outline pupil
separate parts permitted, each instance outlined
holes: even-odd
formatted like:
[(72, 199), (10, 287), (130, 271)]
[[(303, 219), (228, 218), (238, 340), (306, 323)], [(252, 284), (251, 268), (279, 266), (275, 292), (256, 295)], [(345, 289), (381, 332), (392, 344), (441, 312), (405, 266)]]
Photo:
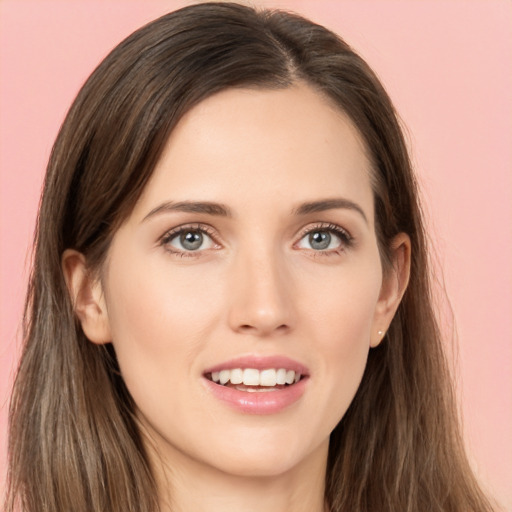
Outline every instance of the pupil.
[(180, 240), (183, 247), (188, 250), (197, 250), (202, 244), (203, 240), (203, 236), (200, 232), (194, 231), (191, 231), (184, 233), (180, 236)]
[(310, 234), (309, 238), (310, 244), (313, 249), (322, 250), (326, 249), (330, 245), (331, 239), (331, 235), (326, 232), (315, 232)]

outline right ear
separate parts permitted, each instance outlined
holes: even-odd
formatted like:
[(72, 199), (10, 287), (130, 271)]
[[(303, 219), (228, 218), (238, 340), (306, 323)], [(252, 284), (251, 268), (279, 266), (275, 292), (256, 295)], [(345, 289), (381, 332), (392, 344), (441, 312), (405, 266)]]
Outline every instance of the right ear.
[(85, 335), (92, 342), (98, 344), (104, 344), (111, 342), (111, 334), (106, 305), (102, 286), (100, 280), (92, 276), (87, 267), (85, 255), (73, 249), (68, 249), (63, 252), (61, 262), (63, 273), (74, 310), (80, 322)]

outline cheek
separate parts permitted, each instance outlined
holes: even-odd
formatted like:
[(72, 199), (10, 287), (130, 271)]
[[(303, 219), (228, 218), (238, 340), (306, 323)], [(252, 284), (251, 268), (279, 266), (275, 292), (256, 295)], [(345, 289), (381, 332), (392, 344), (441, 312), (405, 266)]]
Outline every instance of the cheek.
[(353, 269), (348, 273), (341, 272), (332, 281), (324, 281), (324, 289), (322, 293), (316, 293), (310, 297), (308, 308), (310, 312), (308, 329), (310, 338), (314, 340), (314, 349), (320, 356), (317, 360), (318, 365), (315, 370), (320, 386), (324, 391), (321, 395), (318, 411), (324, 409), (326, 415), (323, 419), (329, 430), (333, 429), (346, 412), (358, 388), (365, 369), (369, 350), (375, 311), (380, 292), (381, 274), (374, 269), (380, 266), (367, 265), (358, 272)]
[(109, 296), (113, 298), (109, 303), (108, 314), (114, 341), (118, 343), (132, 343), (147, 351), (167, 350), (172, 344), (174, 350), (195, 345), (195, 340), (212, 320), (215, 292), (211, 282), (197, 272), (193, 273), (170, 271), (171, 265), (138, 264), (134, 261), (112, 270), (109, 274), (108, 286)]
[[(311, 331), (316, 331), (316, 336), (326, 351), (332, 351), (340, 356), (348, 355), (358, 346), (369, 347), (371, 331), (381, 288), (382, 276), (378, 258), (372, 258), (367, 261), (363, 260), (358, 265), (342, 266), (335, 268), (329, 275), (315, 280), (311, 279), (303, 283), (304, 289), (299, 295), (305, 299), (301, 309), (309, 313), (306, 317), (309, 322)], [(308, 294), (305, 289), (310, 289)]]
[(202, 350), (206, 333), (210, 331), (217, 320), (217, 314), (214, 308), (214, 287), (197, 276), (191, 279), (191, 275), (178, 272), (169, 273), (169, 268), (161, 265), (137, 265), (136, 261), (122, 263), (109, 271), (108, 279), (108, 311), (113, 343), (124, 380), (136, 403), (143, 409), (158, 409), (164, 400), (167, 408), (176, 395), (175, 391), (194, 375), (198, 353)]

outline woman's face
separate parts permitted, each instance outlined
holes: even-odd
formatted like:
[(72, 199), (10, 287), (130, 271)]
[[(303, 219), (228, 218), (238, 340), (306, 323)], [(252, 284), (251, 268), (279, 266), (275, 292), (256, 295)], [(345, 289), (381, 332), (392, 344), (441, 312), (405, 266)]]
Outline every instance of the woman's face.
[(212, 96), (193, 108), (175, 128), (151, 179), (131, 215), (114, 236), (101, 283), (103, 295), (97, 301), (103, 312), (103, 331), (91, 329), (83, 319), (84, 330), (93, 342), (113, 342), (123, 377), (137, 407), (137, 413), (153, 451), (174, 467), (186, 464), (241, 475), (278, 475), (297, 468), (307, 472), (325, 464), (329, 435), (348, 408), (360, 383), (370, 347), (380, 342), (379, 330), (385, 331), (398, 304), (394, 286), (384, 279), (376, 240), (369, 162), (360, 138), (351, 121), (305, 84), (281, 90), (228, 90)]

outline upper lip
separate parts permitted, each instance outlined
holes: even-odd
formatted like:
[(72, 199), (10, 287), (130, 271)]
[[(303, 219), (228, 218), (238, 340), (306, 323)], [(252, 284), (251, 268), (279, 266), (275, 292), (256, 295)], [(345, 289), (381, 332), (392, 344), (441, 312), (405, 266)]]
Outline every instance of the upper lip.
[(286, 356), (279, 355), (271, 356), (249, 355), (245, 356), (242, 356), (220, 363), (208, 368), (204, 372), (205, 375), (213, 372), (218, 372), (222, 370), (228, 370), (240, 368), (244, 369), (248, 368), (260, 370), (271, 369), (278, 369), (283, 368), (287, 370), (292, 370), (304, 376), (309, 374), (308, 368), (304, 365)]

